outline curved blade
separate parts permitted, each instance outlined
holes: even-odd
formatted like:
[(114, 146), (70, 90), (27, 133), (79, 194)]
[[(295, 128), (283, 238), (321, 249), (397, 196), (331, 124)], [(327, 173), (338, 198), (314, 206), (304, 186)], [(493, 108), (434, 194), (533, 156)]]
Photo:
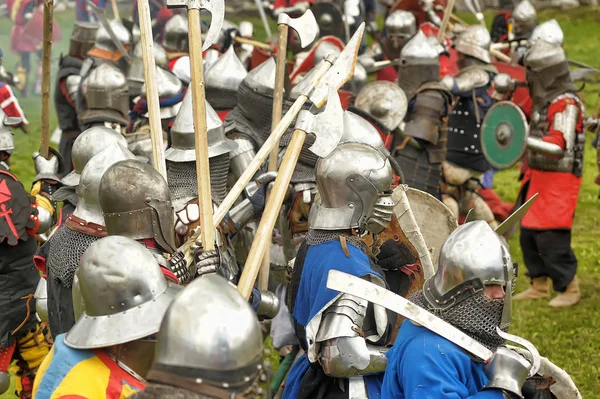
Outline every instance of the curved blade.
[(205, 51), (215, 43), (220, 33), (223, 24), (225, 11), (224, 0), (199, 0), (199, 8), (207, 10), (211, 13), (211, 21), (209, 29), (204, 39), (202, 47), (202, 51)]
[(302, 48), (305, 48), (312, 43), (319, 33), (319, 27), (312, 10), (307, 10), (303, 15), (297, 18), (292, 18), (288, 15), (284, 13), (280, 14), (278, 18), (278, 24), (285, 24), (296, 31), (300, 39), (300, 44)]
[(311, 131), (307, 132), (315, 134), (315, 141), (309, 149), (314, 154), (322, 158), (327, 157), (338, 145), (343, 133), (343, 110), (337, 90), (331, 87), (329, 93), (328, 100), (326, 105), (324, 111), (316, 115)]
[(499, 235), (503, 235), (507, 232), (516, 224), (520, 222), (520, 221), (533, 204), (539, 193), (536, 193), (526, 202), (522, 205), (515, 211), (496, 228), (495, 232)]
[(365, 23), (363, 22), (352, 37), (331, 68), (329, 69), (309, 96), (309, 98), (315, 106), (319, 108), (325, 103), (328, 96), (330, 88), (334, 88), (336, 91), (341, 87), (353, 76), (357, 55), (364, 31), (365, 27)]
[(116, 36), (106, 16), (104, 9), (99, 7), (94, 3), (92, 1), (88, 0), (88, 4), (92, 9), (94, 13), (102, 25), (106, 30), (110, 36), (111, 40), (127, 61), (131, 61), (131, 57), (130, 55), (121, 42)]
[(492, 351), (457, 328), (445, 321), (404, 298), (384, 288), (365, 280), (337, 270), (330, 270), (328, 275), (327, 288), (344, 293), (350, 294), (386, 308), (411, 320), (452, 342), (470, 353), (485, 361), (491, 359), (493, 355)]
[(532, 343), (525, 339), (521, 337), (507, 333), (503, 331), (498, 327), (495, 328), (499, 336), (505, 339), (518, 344), (522, 346), (530, 352), (532, 362), (531, 367), (529, 373), (529, 377), (534, 376), (538, 371), (540, 369), (541, 359), (540, 355), (537, 349)]

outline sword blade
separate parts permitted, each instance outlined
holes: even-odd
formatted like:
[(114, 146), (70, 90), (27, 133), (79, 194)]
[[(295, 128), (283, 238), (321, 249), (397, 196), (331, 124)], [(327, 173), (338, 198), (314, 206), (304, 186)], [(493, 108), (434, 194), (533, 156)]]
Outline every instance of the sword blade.
[(526, 212), (530, 209), (538, 195), (538, 193), (536, 193), (526, 202), (522, 205), (515, 211), (497, 227), (495, 231), (498, 235), (502, 236), (507, 232), (517, 223), (522, 219)]
[(327, 288), (344, 293), (350, 294), (381, 306), (403, 316), (448, 340), (470, 353), (485, 361), (490, 360), (494, 354), (490, 350), (455, 327), (404, 298), (386, 289), (354, 276), (337, 270), (330, 270), (327, 282)]

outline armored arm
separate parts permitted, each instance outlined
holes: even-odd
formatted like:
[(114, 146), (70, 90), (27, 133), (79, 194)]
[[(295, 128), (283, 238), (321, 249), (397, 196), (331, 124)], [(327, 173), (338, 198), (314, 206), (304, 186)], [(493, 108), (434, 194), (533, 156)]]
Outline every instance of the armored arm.
[(69, 75), (65, 80), (65, 84), (67, 91), (66, 95), (67, 95), (69, 99), (72, 104), (76, 104), (78, 89), (81, 82), (81, 76), (77, 75)]
[(440, 128), (443, 122), (442, 119), (445, 115), (446, 111), (447, 102), (444, 96), (440, 91), (434, 90), (426, 90), (416, 95), (415, 102), (412, 108), (410, 119), (405, 125), (403, 131), (405, 135), (424, 140), (434, 145), (438, 144), (440, 136)]
[(331, 305), (324, 312), (315, 341), (320, 344), (319, 361), (324, 371), (328, 376), (342, 378), (375, 373), (384, 371), (387, 364), (385, 353), (388, 349), (368, 344), (362, 334), (363, 325), (367, 311), (368, 301), (353, 296), (349, 294), (343, 294)]
[(230, 169), (236, 182), (239, 178), (248, 167), (250, 163), (256, 154), (254, 143), (250, 139), (239, 136), (230, 136), (229, 138), (236, 142), (238, 146), (234, 151), (230, 152)]
[(547, 114), (551, 123), (550, 134), (540, 138), (532, 137), (527, 137), (527, 146), (530, 151), (561, 158), (567, 154), (573, 152), (576, 142), (578, 120), (581, 112), (573, 99), (568, 98), (563, 101), (567, 102), (562, 110), (552, 114), (552, 104)]
[(447, 75), (439, 82), (454, 95), (471, 91), (478, 88), (485, 86), (490, 82), (490, 76), (487, 71), (480, 69), (473, 69), (460, 74), (456, 77), (454, 77)]

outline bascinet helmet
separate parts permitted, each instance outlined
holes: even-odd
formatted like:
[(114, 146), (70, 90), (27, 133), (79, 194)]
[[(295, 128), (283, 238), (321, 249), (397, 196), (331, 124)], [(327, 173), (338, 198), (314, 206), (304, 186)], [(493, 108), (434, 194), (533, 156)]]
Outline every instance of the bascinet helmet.
[(96, 35), (99, 25), (95, 23), (80, 21), (76, 21), (74, 25), (70, 40), (69, 55), (77, 58), (84, 59), (90, 49), (94, 46)]
[(509, 250), (506, 245), (486, 221), (473, 221), (460, 226), (450, 235), (441, 248), (438, 269), (435, 275), (425, 282), (423, 289), (423, 294), (430, 307), (436, 310), (444, 311), (459, 305), (463, 301), (483, 291), (486, 285), (499, 285), (504, 287), (505, 297), (501, 312), (501, 318), (498, 327), (505, 329), (509, 326), (512, 316), (512, 296), (513, 284), (516, 273)]
[(396, 37), (404, 39), (407, 39), (417, 33), (417, 25), (415, 17), (411, 12), (400, 10), (395, 10), (385, 19), (385, 25), (386, 33), (391, 37)]
[[(219, 275), (207, 275), (193, 281), (175, 299), (165, 314), (157, 339), (154, 362), (148, 376), (148, 380), (168, 382), (168, 375), (175, 375), (188, 379), (191, 383), (211, 385), (230, 392), (243, 392), (256, 382), (262, 370), (262, 333), (255, 313), (234, 287)], [(192, 331), (202, 331), (201, 334), (188, 333)]]
[(112, 165), (103, 175), (100, 182), (100, 201), (108, 234), (125, 236), (136, 240), (147, 239), (154, 239), (163, 251), (171, 253), (176, 249), (173, 236), (174, 216), (170, 193), (167, 183), (160, 173), (151, 166), (134, 160), (124, 160)]
[(317, 185), (322, 200), (311, 213), (309, 219), (309, 225), (310, 229), (329, 230), (336, 230), (357, 229), (361, 231), (368, 230), (379, 234), (387, 225), (391, 217), (393, 202), (389, 194), (392, 180), (392, 170), (387, 157), (378, 150), (368, 145), (359, 143), (346, 143), (338, 146), (329, 156), (318, 161), (315, 170)]
[[(110, 34), (103, 26), (99, 26), (96, 32), (94, 47), (101, 50), (112, 52), (117, 52), (119, 51), (112, 39)], [(127, 49), (131, 49), (131, 34), (121, 22), (117, 20), (110, 20), (109, 24), (115, 36), (123, 45)]]
[(459, 53), (476, 58), (477, 59), (486, 63), (491, 63), (491, 57), (490, 52), (491, 38), (489, 32), (484, 26), (478, 25), (471, 25), (463, 32), (462, 32), (456, 40), (454, 46)]
[(129, 159), (136, 159), (134, 155), (124, 146), (114, 143), (106, 147), (88, 161), (82, 172), (79, 184), (77, 188), (78, 202), (73, 214), (77, 217), (96, 224), (104, 226), (104, 220), (99, 200), (99, 190), (101, 178), (105, 172), (110, 166), (119, 161)]
[(61, 184), (72, 187), (79, 185), (81, 173), (89, 160), (95, 155), (111, 144), (119, 144), (124, 147), (127, 148), (127, 140), (120, 134), (114, 130), (103, 126), (93, 126), (80, 134), (74, 142), (72, 149), (73, 170), (67, 175), (61, 179)]
[(537, 40), (524, 57), (524, 63), (528, 71), (537, 71), (563, 63), (566, 63), (567, 60), (565, 52), (560, 44), (554, 44), (541, 40)]
[(181, 14), (176, 14), (169, 19), (165, 25), (164, 33), (165, 35), (163, 45), (167, 51), (174, 52), (189, 52), (188, 24), (188, 20)]
[(532, 32), (535, 27), (537, 23), (537, 14), (535, 8), (532, 3), (528, 0), (522, 0), (514, 9), (512, 16), (514, 23), (514, 30), (516, 35), (521, 37), (526, 35)]
[(116, 67), (110, 64), (105, 63), (100, 65), (91, 72), (84, 82), (83, 90), (87, 104), (87, 108), (79, 116), (80, 120), (85, 124), (109, 122), (119, 123), (122, 126), (126, 126), (129, 122), (129, 101), (128, 83), (126, 78), (122, 72)]
[(404, 91), (408, 99), (412, 98), (420, 86), (424, 83), (432, 81), (439, 81), (440, 77), (440, 70), (439, 55), (437, 50), (430, 42), (422, 31), (420, 31), (408, 41), (401, 51), (400, 55), (401, 65), (398, 69), (398, 84)]
[[(142, 46), (139, 42), (135, 47), (133, 52), (132, 59), (127, 75), (127, 78), (129, 86), (129, 94), (131, 98), (139, 95), (142, 93), (142, 89), (145, 79), (142, 51)], [(153, 43), (153, 53), (156, 66), (162, 68), (168, 63), (167, 55), (163, 47), (157, 43)]]
[(179, 288), (167, 282), (155, 257), (146, 247), (130, 238), (118, 236), (109, 236), (92, 243), (84, 253), (76, 273), (85, 311), (76, 323), (67, 334), (64, 341), (67, 346), (77, 349), (90, 349), (107, 347), (137, 340), (157, 333), (162, 319)]
[(222, 110), (231, 109), (235, 107), (237, 103), (237, 92), (240, 85), (246, 76), (247, 72), (244, 66), (236, 54), (233, 46), (231, 46), (210, 68), (205, 75), (206, 99), (213, 105), (216, 110)]
[(533, 43), (538, 40), (542, 40), (552, 44), (562, 45), (564, 41), (564, 35), (562, 30), (560, 26), (556, 20), (552, 19), (543, 23), (539, 25), (534, 29), (530, 39)]

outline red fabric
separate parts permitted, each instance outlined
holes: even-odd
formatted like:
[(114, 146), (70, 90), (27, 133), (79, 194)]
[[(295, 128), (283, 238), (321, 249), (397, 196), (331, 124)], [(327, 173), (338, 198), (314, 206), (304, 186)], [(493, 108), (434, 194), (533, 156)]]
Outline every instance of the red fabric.
[(161, 266), (161, 271), (166, 279), (170, 282), (174, 284), (179, 285), (179, 282), (175, 274), (170, 270), (166, 268)]
[(283, 7), (287, 7), (295, 5), (297, 3), (306, 1), (312, 4), (315, 0), (276, 0), (274, 4), (274, 8), (277, 9)]
[[(530, 119), (533, 102), (530, 95), (528, 87), (522, 86), (516, 89), (512, 96), (511, 100), (522, 109), (528, 119)], [(493, 62), (493, 65), (498, 69), (499, 73), (505, 73), (520, 82), (526, 82), (526, 71), (524, 67), (519, 65), (512, 65), (501, 62)]]
[(28, 124), (23, 111), (20, 105), (18, 99), (14, 95), (12, 90), (8, 84), (0, 84), (0, 107), (8, 117), (14, 117), (23, 118), (23, 123)]
[[(523, 184), (529, 183), (526, 200), (530, 198), (536, 193), (540, 194), (537, 199), (522, 220), (521, 225), (526, 228), (533, 229), (568, 229), (572, 228), (573, 221), (582, 179), (571, 173), (545, 171), (528, 168), (525, 172)], [(565, 142), (563, 134), (559, 131), (554, 130), (553, 124), (556, 113), (562, 112), (568, 104), (578, 105), (580, 113), (576, 127), (576, 132), (582, 132), (583, 126), (583, 113), (580, 104), (571, 98), (567, 98), (556, 101), (550, 105), (548, 109), (549, 135), (543, 137), (543, 140), (565, 148)]]
[(339, 38), (332, 36), (326, 36), (321, 38), (314, 44), (309, 53), (297, 68), (292, 71), (290, 75), (290, 81), (295, 82), (297, 76), (302, 74), (307, 73), (314, 67), (314, 57), (317, 49), (320, 44), (324, 42), (328, 42), (333, 44), (341, 50), (345, 49), (344, 48), (344, 44)]
[(35, 267), (42, 273), (46, 273), (47, 267), (46, 261), (47, 262), (46, 258), (38, 255), (34, 255), (33, 259)]
[(376, 76), (376, 80), (379, 81), (387, 81), (394, 82), (394, 84), (397, 80), (397, 72), (395, 68), (391, 66), (377, 71)]
[(177, 62), (181, 57), (182, 56), (174, 58), (170, 60), (169, 59), (168, 65), (168, 69), (171, 73), (172, 72), (174, 67)]
[(216, 111), (220, 119), (224, 122), (226, 117), (231, 111), (232, 110), (218, 110), (220, 111)]
[(110, 371), (109, 384), (108, 382), (106, 393), (106, 398), (117, 398), (121, 397), (121, 393), (123, 388), (124, 382), (131, 387), (140, 390), (144, 390), (147, 385), (138, 380), (122, 369), (103, 349), (93, 351), (96, 356), (101, 360)]
[(478, 193), (484, 200), (488, 205), (492, 211), (494, 215), (495, 220), (501, 222), (505, 220), (512, 212), (515, 204), (508, 202), (503, 202), (497, 193), (493, 189), (489, 189), (479, 188)]
[[(428, 21), (428, 17), (426, 12), (422, 8), (420, 0), (402, 0), (396, 3), (396, 7), (392, 10), (390, 12), (397, 10), (403, 10), (411, 12), (415, 16), (418, 26)], [(434, 0), (434, 7), (440, 5), (442, 8), (442, 10), (446, 8), (447, 0)], [(441, 20), (443, 17), (443, 11), (438, 11), (437, 14)]]
[(66, 83), (66, 77), (62, 79), (61, 79), (59, 83), (59, 88), (65, 99), (67, 100), (68, 104), (75, 108), (75, 105), (70, 97)]
[(0, 348), (0, 372), (8, 372), (9, 367), (12, 362), (13, 355), (16, 348), (16, 342), (12, 342), (14, 343), (10, 346), (6, 348)]
[(164, 26), (170, 18), (174, 15), (173, 11), (167, 8), (168, 7), (164, 7), (159, 10), (159, 11), (156, 16), (157, 27), (158, 26)]

